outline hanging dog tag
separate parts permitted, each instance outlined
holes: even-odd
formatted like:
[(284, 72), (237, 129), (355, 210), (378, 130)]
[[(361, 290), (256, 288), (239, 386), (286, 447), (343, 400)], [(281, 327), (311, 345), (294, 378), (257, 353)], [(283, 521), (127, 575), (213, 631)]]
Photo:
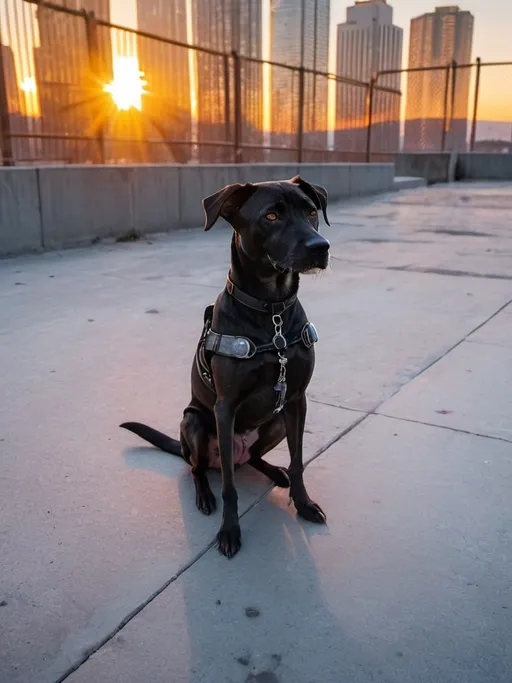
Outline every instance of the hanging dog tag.
[(273, 413), (277, 413), (281, 411), (285, 404), (287, 388), (286, 375), (286, 368), (287, 360), (280, 352), (279, 354), (280, 371), (277, 382), (273, 389), (277, 392), (277, 400), (275, 408)]
[(275, 414), (281, 411), (285, 404), (287, 387), (286, 380), (278, 383), (274, 386), (274, 390), (278, 393), (276, 405), (274, 411)]

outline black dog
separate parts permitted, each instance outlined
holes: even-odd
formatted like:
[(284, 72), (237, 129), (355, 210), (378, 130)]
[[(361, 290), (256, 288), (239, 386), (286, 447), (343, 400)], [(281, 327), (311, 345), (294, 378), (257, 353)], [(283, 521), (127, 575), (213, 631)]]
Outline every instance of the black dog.
[[(327, 193), (323, 188), (309, 184), (298, 176), (289, 181), (230, 185), (202, 201), (206, 216), (205, 230), (209, 230), (221, 215), (234, 229), (231, 246), (231, 266), (225, 289), (205, 312), (204, 327), (192, 368), (192, 398), (184, 413), (180, 431), (180, 442), (140, 423), (126, 423), (122, 426), (165, 451), (181, 456), (191, 465), (198, 509), (208, 516), (217, 506), (205, 472), (210, 467), (220, 467), (222, 476), (223, 516), (217, 539), (219, 551), (230, 558), (240, 549), (241, 542), (234, 474), (235, 466), (247, 462), (280, 487), (290, 487), (290, 495), (300, 516), (312, 522), (325, 523), (326, 518), (320, 507), (310, 499), (303, 481), (303, 436), (306, 414), (306, 392), (314, 367), (314, 344), (317, 340), (315, 328), (308, 321), (297, 296), (300, 274), (327, 268), (330, 243), (318, 233), (318, 210), (322, 211), (326, 222)], [(286, 436), (291, 458), (288, 471), (268, 463), (261, 458), (280, 443)]]

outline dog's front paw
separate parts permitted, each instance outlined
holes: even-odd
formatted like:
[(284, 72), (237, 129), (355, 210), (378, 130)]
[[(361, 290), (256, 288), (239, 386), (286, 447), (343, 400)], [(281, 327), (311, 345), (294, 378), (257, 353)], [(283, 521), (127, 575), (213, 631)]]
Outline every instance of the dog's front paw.
[(327, 519), (325, 514), (318, 504), (309, 499), (302, 501), (295, 501), (295, 505), (298, 515), (304, 519), (317, 524), (326, 524)]
[(237, 523), (236, 525), (226, 526), (227, 527), (222, 526), (217, 535), (217, 545), (219, 552), (229, 559), (230, 559), (240, 550), (241, 544), (241, 532), (240, 527)]
[(209, 486), (207, 488), (203, 488), (199, 490), (196, 490), (196, 505), (199, 511), (208, 516), (209, 515), (216, 510), (216, 500), (214, 495)]
[(196, 499), (195, 497), (196, 506), (200, 512), (206, 515), (209, 515), (216, 510), (216, 499), (210, 487), (207, 477), (204, 474), (203, 476), (194, 476), (194, 482), (196, 493)]

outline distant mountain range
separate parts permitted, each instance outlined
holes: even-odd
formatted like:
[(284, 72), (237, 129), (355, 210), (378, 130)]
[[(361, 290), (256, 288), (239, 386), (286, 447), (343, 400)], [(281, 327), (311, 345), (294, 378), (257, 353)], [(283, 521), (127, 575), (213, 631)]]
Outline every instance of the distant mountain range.
[(512, 122), (478, 121), (476, 133), (476, 140), (501, 140), (509, 142), (512, 140)]

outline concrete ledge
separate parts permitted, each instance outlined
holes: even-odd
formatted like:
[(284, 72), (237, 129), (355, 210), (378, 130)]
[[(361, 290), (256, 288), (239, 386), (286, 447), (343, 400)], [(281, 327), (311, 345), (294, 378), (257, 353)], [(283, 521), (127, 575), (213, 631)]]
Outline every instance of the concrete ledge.
[(464, 180), (512, 180), (512, 154), (463, 153), (458, 155), (456, 174), (457, 179)]
[(452, 157), (450, 152), (443, 153), (443, 152), (417, 152), (413, 153), (400, 153), (395, 156), (395, 171), (397, 176), (402, 177), (424, 177), (428, 184), (443, 182), (448, 182), (450, 178), (450, 164)]
[(239, 165), (240, 173), (240, 182), (250, 182), (254, 183), (275, 180), (289, 180), (299, 173), (299, 164), (277, 164), (265, 164), (243, 165)]
[(41, 212), (43, 231), (43, 248), (52, 248), (83, 244), (94, 239), (110, 237), (118, 237), (133, 229), (133, 204), (131, 188), (134, 169), (120, 166), (70, 166), (39, 169)]
[(302, 164), (298, 167), (298, 171), (303, 178), (309, 182), (323, 187), (327, 190), (329, 201), (345, 198), (350, 196), (350, 175), (351, 165), (346, 163), (341, 164)]
[(37, 170), (28, 168), (0, 168), (0, 255), (8, 255), (40, 250), (42, 246), (41, 218), (40, 220)]
[[(392, 164), (350, 164), (350, 196), (362, 196), (370, 194), (374, 192), (383, 192), (393, 187), (394, 172), (394, 168)], [(389, 176), (384, 172), (389, 165)]]
[(179, 228), (181, 224), (180, 207), (181, 203), (180, 198), (181, 185), (179, 168), (172, 166), (162, 165), (152, 166), (137, 166), (131, 169), (131, 189), (133, 205), (132, 227), (139, 234), (148, 234), (167, 231)]
[(512, 154), (434, 152), (419, 152), (417, 153), (400, 153), (395, 156), (396, 176), (411, 176), (425, 178), (428, 184), (443, 182), (452, 182), (456, 180), (484, 180), (488, 181), (499, 180), (512, 180)]
[(397, 176), (394, 180), (394, 184), (393, 188), (397, 191), (409, 189), (413, 189), (422, 187), (426, 187), (427, 181), (423, 178), (407, 177), (403, 177)]
[(204, 223), (204, 216), (201, 199), (214, 193), (226, 185), (239, 182), (248, 182), (241, 179), (241, 166), (234, 164), (229, 165), (194, 165), (178, 167), (180, 182), (180, 219), (182, 227), (198, 227)]
[(326, 187), (330, 202), (353, 196), (360, 196), (393, 190), (394, 174), (394, 165), (390, 163), (374, 163), (370, 164), (358, 163), (334, 163), (330, 164), (300, 164), (298, 170), (302, 177), (310, 182)]
[(0, 256), (42, 249), (52, 249), (85, 244), (98, 239), (119, 238), (134, 232), (142, 235), (182, 228), (200, 227), (203, 223), (202, 199), (229, 184), (289, 179), (299, 173), (304, 179), (327, 188), (330, 202), (343, 198), (385, 192), (394, 189), (394, 164), (296, 164), (214, 165), (56, 166), (33, 169), (0, 169)]

